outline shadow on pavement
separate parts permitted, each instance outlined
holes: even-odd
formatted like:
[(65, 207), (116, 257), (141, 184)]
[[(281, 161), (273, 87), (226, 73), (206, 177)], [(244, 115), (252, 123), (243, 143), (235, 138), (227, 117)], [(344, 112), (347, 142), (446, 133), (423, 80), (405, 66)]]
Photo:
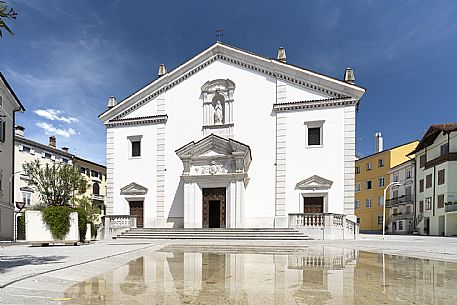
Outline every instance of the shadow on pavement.
[(40, 257), (28, 255), (24, 255), (20, 256), (0, 256), (0, 274), (4, 273), (15, 267), (27, 265), (33, 265), (52, 264), (57, 263), (63, 260), (66, 256), (46, 256)]

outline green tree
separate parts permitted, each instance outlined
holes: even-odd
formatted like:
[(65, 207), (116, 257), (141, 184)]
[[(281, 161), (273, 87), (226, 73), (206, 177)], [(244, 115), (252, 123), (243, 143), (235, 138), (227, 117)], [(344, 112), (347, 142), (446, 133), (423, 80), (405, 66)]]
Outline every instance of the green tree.
[(65, 163), (42, 164), (37, 160), (36, 160), (23, 164), (23, 169), (25, 173), (30, 178), (29, 184), (34, 185), (39, 193), (41, 201), (44, 205), (51, 206), (74, 206), (75, 204), (76, 197), (84, 194), (89, 186), (89, 185), (84, 176), (80, 172), (79, 168)]
[(12, 36), (13, 34), (13, 33), (10, 28), (9, 28), (5, 22), (5, 19), (16, 19), (17, 15), (17, 13), (11, 8), (8, 9), (6, 2), (0, 0), (0, 37), (2, 37), (2, 32), (1, 30), (2, 28), (9, 32)]

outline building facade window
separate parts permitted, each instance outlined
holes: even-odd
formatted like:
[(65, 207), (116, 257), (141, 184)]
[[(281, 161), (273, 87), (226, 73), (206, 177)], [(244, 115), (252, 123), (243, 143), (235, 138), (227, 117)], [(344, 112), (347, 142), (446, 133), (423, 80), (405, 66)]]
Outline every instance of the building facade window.
[(381, 225), (382, 227), (383, 223), (383, 216), (382, 215), (378, 215), (378, 225)]
[(100, 187), (98, 183), (93, 183), (92, 189), (92, 193), (95, 195), (99, 195), (100, 193)]
[(444, 208), (445, 203), (444, 198), (444, 194), (440, 194), (442, 195), (438, 195), (438, 208)]
[(399, 221), (398, 224), (398, 228), (401, 232), (403, 229), (403, 221)]
[(406, 206), (406, 214), (411, 214), (411, 206)]
[(372, 206), (372, 199), (370, 198), (366, 198), (365, 203), (366, 208), (371, 208)]
[(419, 201), (419, 212), (422, 213), (424, 212), (424, 201), (420, 200), (422, 201)]
[(134, 136), (128, 136), (127, 138), (129, 141), (129, 157), (132, 158), (137, 158), (141, 157), (141, 145), (142, 135), (138, 135)]
[(421, 179), (419, 182), (419, 191), (420, 193), (424, 192), (424, 179)]
[(383, 177), (379, 177), (378, 180), (378, 187), (384, 187), (385, 185), (385, 178)]
[(323, 146), (323, 125), (325, 121), (313, 121), (304, 123), (305, 127), (306, 140), (305, 138), (306, 147), (319, 147)]
[(372, 163), (366, 163), (366, 170), (369, 171), (372, 169), (371, 164)]
[(440, 150), (441, 156), (446, 155), (449, 153), (449, 145), (450, 144), (446, 143), (440, 146)]
[(372, 188), (372, 182), (373, 181), (369, 180), (367, 181), (366, 182), (366, 190), (371, 190)]
[(23, 192), (21, 193), (22, 197), (22, 202), (26, 204), (27, 206), (31, 206), (32, 202), (32, 193), (30, 192)]
[(392, 191), (393, 195), (393, 199), (398, 198), (398, 190), (394, 190)]
[(355, 168), (355, 174), (359, 174), (360, 172), (360, 168), (361, 167), (357, 166)]
[(406, 178), (408, 179), (412, 177), (412, 171), (410, 170), (406, 170)]
[(378, 159), (378, 167), (384, 167), (384, 159)]
[(427, 210), (431, 210), (432, 208), (432, 202), (431, 197), (427, 197), (425, 200), (425, 209)]
[(384, 196), (378, 196), (378, 206), (381, 206), (379, 207), (383, 206), (384, 198)]
[(441, 185), (445, 183), (445, 169), (442, 169), (438, 171), (438, 185)]
[(355, 192), (360, 192), (361, 190), (361, 184), (360, 183), (356, 183), (355, 186)]
[(356, 200), (355, 203), (355, 209), (359, 209), (360, 207), (360, 200)]
[(0, 119), (0, 142), (5, 142), (6, 138), (6, 121), (4, 121)]
[(398, 182), (399, 181), (399, 177), (398, 174), (394, 174), (393, 177), (393, 182)]
[(421, 155), (419, 161), (420, 159), (420, 168), (421, 168), (425, 167), (426, 161), (426, 154), (422, 154), (424, 155)]
[(432, 174), (430, 174), (426, 176), (426, 187), (427, 189), (432, 187)]

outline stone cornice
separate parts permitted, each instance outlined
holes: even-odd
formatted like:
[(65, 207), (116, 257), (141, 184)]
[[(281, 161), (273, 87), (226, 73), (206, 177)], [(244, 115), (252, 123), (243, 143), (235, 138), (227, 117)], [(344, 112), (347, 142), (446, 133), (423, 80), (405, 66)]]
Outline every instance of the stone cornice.
[(166, 115), (157, 115), (155, 116), (151, 116), (141, 117), (122, 119), (115, 120), (111, 120), (104, 124), (108, 127), (123, 126), (140, 125), (151, 124), (166, 123), (168, 116)]
[(291, 111), (304, 109), (317, 108), (321, 108), (338, 107), (350, 105), (356, 105), (358, 102), (358, 100), (353, 98), (347, 97), (342, 98), (336, 98), (317, 100), (306, 101), (302, 101), (283, 103), (278, 103), (273, 105), (273, 110), (277, 112)]
[[(305, 69), (289, 65), (284, 64), (275, 60), (259, 56), (243, 50), (238, 49), (218, 43), (212, 46), (181, 65), (172, 71), (155, 80), (145, 87), (139, 90), (119, 103), (117, 106), (103, 113), (99, 116), (101, 120), (106, 121), (113, 118), (116, 120), (126, 116), (126, 115), (200, 71), (217, 60), (221, 60), (271, 77), (277, 78), (325, 95), (336, 98), (342, 98), (348, 95), (361, 97), (366, 89), (351, 84), (347, 84), (342, 81), (314, 73)], [(322, 82), (323, 82), (331, 86), (327, 88)]]
[(66, 157), (70, 159), (73, 159), (74, 155), (70, 153), (64, 151), (50, 146), (48, 145), (42, 144), (26, 138), (19, 136), (15, 135), (15, 144), (19, 143), (20, 144), (24, 144), (33, 148), (38, 148), (44, 151), (46, 151)]

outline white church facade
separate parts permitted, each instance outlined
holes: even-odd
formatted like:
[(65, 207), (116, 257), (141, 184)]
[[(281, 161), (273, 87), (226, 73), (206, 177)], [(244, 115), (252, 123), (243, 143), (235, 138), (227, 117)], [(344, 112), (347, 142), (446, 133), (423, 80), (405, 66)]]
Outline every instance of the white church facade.
[(345, 80), (338, 80), (287, 63), (284, 49), (279, 50), (277, 59), (268, 58), (218, 42), (168, 73), (161, 65), (158, 78), (119, 103), (111, 96), (107, 111), (99, 116), (107, 128), (107, 215), (136, 215), (138, 226), (148, 228), (287, 228), (293, 215), (308, 213), (336, 213), (354, 221), (354, 202), (355, 119), (357, 104), (366, 90), (354, 84), (353, 70), (346, 70)]

